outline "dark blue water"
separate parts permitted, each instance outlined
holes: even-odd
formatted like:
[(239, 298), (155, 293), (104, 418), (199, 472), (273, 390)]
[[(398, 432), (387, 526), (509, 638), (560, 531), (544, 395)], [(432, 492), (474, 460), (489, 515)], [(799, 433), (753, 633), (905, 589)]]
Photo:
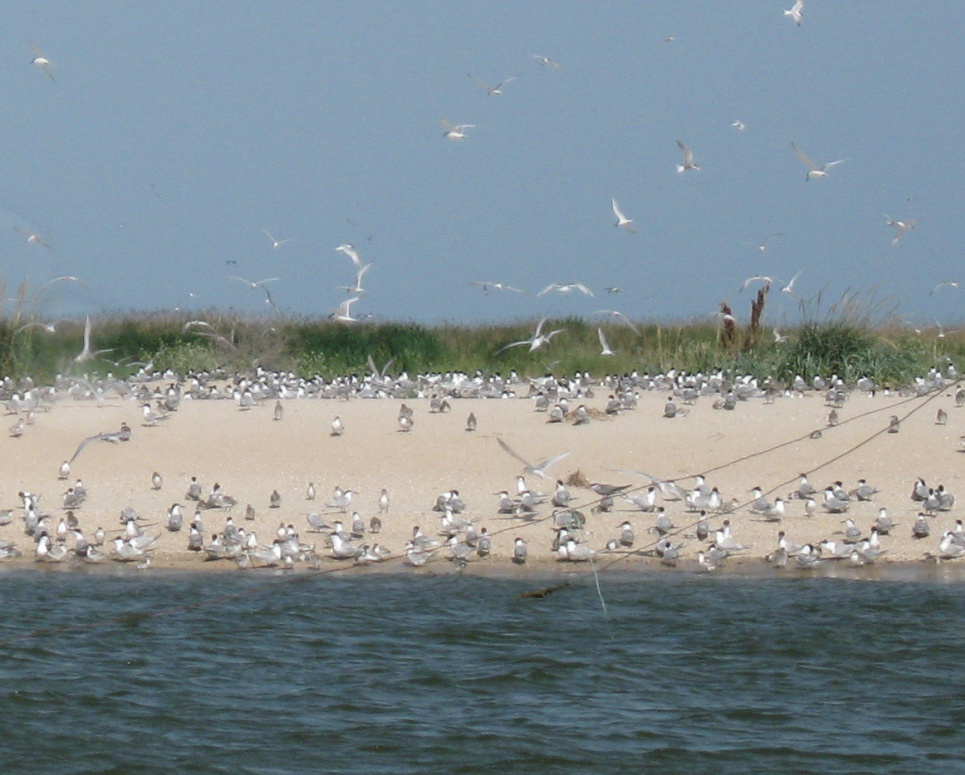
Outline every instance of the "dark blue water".
[(602, 581), (607, 617), (592, 585), (573, 586), (541, 599), (519, 599), (540, 583), (459, 577), (390, 576), (273, 578), (248, 574), (115, 577), (19, 572), (0, 577), (0, 772), (270, 773), (321, 772), (371, 773), (874, 772), (965, 771), (965, 589), (962, 585), (817, 579), (701, 578), (673, 574)]

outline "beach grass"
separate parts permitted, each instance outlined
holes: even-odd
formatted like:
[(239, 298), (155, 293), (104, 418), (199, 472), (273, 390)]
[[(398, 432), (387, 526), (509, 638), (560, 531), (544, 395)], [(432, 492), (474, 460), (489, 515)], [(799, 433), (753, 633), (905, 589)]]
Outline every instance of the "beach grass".
[[(73, 360), (83, 347), (84, 321), (60, 322), (52, 332), (44, 328), (41, 320), (22, 308), (0, 321), (0, 368), (3, 376), (48, 379), (59, 373), (98, 372), (124, 376), (151, 362), (155, 370), (244, 372), (257, 368), (291, 371), (304, 377), (369, 373), (369, 358), (392, 374), (459, 371), (527, 375), (589, 373), (665, 373), (672, 369), (690, 372), (746, 374), (779, 380), (837, 374), (850, 383), (865, 375), (884, 385), (898, 386), (937, 367), (965, 360), (965, 337), (957, 333), (940, 336), (937, 329), (917, 333), (896, 323), (874, 325), (837, 316), (780, 331), (780, 342), (766, 326), (751, 336), (744, 330), (729, 338), (723, 328), (703, 320), (663, 323), (634, 321), (636, 332), (620, 321), (602, 322), (574, 317), (546, 320), (542, 331), (561, 330), (550, 342), (532, 351), (529, 344), (505, 347), (531, 338), (538, 320), (478, 325), (381, 322), (347, 325), (324, 319), (247, 316), (210, 310), (199, 316), (160, 311), (92, 316), (92, 349), (108, 351), (82, 365)], [(602, 355), (597, 328), (602, 329), (614, 354)]]

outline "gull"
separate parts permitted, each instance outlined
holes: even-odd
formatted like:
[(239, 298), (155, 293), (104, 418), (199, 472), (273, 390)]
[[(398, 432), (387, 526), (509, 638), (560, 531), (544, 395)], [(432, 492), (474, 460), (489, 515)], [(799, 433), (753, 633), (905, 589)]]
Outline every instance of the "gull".
[(350, 323), (358, 322), (358, 318), (352, 316), (350, 310), (351, 305), (359, 300), (362, 297), (356, 296), (342, 301), (336, 311), (331, 314), (331, 319), (341, 322)]
[(803, 20), (803, 10), (804, 0), (796, 0), (793, 6), (789, 9), (783, 11), (784, 15), (790, 17), (796, 24), (800, 26)]
[(570, 454), (570, 451), (564, 452), (541, 461), (535, 465), (533, 465), (516, 452), (501, 438), (497, 436), (497, 441), (501, 448), (517, 460), (523, 463), (525, 473), (532, 474), (544, 479), (550, 479), (546, 474), (546, 470), (552, 465)]
[(489, 295), (491, 291), (510, 291), (526, 295), (526, 291), (510, 285), (499, 282), (483, 281), (470, 281), (470, 284), (482, 287), (484, 295)]
[(606, 314), (623, 321), (634, 333), (638, 334), (640, 333), (638, 329), (626, 315), (620, 311), (608, 309), (595, 310), (593, 314)]
[(683, 173), (688, 170), (700, 171), (700, 167), (695, 164), (693, 151), (689, 147), (679, 140), (677, 140), (677, 144), (683, 152), (684, 156), (684, 161), (682, 165), (676, 165), (676, 169), (678, 173)]
[(470, 74), (468, 74), (471, 79), (487, 91), (487, 96), (497, 96), (502, 95), (502, 87), (516, 79), (513, 77), (509, 77), (494, 85), (492, 85)]
[(451, 125), (446, 119), (441, 119), (443, 125), (446, 129), (443, 135), (445, 139), (454, 140), (462, 140), (467, 138), (467, 130), (476, 127), (476, 125), (470, 124), (465, 124)]
[(262, 231), (269, 239), (272, 243), (272, 248), (277, 249), (291, 240), (289, 238), (281, 239), (279, 240), (273, 237), (271, 233), (266, 229), (263, 228)]
[(614, 214), (617, 219), (616, 223), (613, 225), (616, 227), (622, 227), (632, 234), (637, 232), (632, 227), (633, 220), (626, 217), (615, 198), (611, 198), (611, 206)]
[(55, 79), (52, 68), (52, 64), (50, 61), (35, 44), (31, 44), (31, 49), (34, 55), (31, 64), (36, 66), (42, 68), (51, 81), (55, 83)]
[(52, 246), (39, 234), (22, 229), (15, 226), (13, 230), (25, 236), (25, 243), (40, 245), (52, 251)]
[(90, 317), (87, 315), (85, 325), (83, 350), (73, 359), (77, 363), (83, 363), (94, 359), (100, 354), (109, 352), (114, 348), (103, 349), (95, 351), (91, 350), (91, 324)]
[(607, 340), (602, 328), (598, 327), (598, 336), (602, 350), (601, 351), (601, 355), (606, 356), (614, 355), (616, 353), (611, 348)]
[(819, 166), (814, 162), (792, 142), (791, 145), (794, 151), (799, 158), (809, 169), (805, 181), (809, 181), (812, 177), (819, 178), (827, 177), (829, 173), (830, 168), (846, 161), (848, 159), (842, 159), (826, 163)]
[(549, 66), (558, 68), (560, 67), (559, 63), (548, 57), (536, 54), (533, 54), (532, 57), (542, 66)]
[(935, 285), (931, 290), (928, 295), (930, 296), (934, 294), (939, 289), (946, 286), (958, 289), (960, 283), (956, 281), (944, 281)]
[(512, 347), (530, 344), (529, 352), (531, 352), (537, 349), (543, 345), (549, 343), (553, 336), (561, 332), (565, 331), (565, 329), (556, 329), (545, 334), (542, 333), (542, 326), (546, 323), (546, 318), (541, 318), (533, 335), (530, 339), (510, 343), (499, 350), (494, 354), (498, 354)]
[(917, 223), (917, 219), (912, 219), (908, 221), (897, 220), (885, 215), (887, 225), (895, 229), (895, 234), (891, 241), (892, 246), (896, 245), (903, 236), (905, 232), (914, 228)]
[(583, 283), (575, 282), (565, 284), (551, 283), (540, 291), (536, 296), (541, 296), (551, 291), (556, 291), (562, 293), (566, 293), (577, 290), (586, 295), (593, 296), (593, 292), (586, 286)]

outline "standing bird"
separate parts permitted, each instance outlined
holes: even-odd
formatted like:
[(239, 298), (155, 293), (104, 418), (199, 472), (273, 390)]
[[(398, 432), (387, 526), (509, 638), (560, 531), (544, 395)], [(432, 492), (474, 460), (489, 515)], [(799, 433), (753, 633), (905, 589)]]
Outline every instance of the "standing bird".
[(380, 514), (387, 513), (389, 512), (390, 502), (389, 496), (386, 488), (382, 488), (379, 499), (378, 505)]
[(345, 429), (343, 424), (338, 415), (331, 421), (331, 436), (337, 437), (342, 435)]
[(160, 490), (163, 485), (163, 479), (160, 473), (156, 471), (154, 471), (151, 478), (152, 486), (152, 490)]
[(273, 421), (282, 421), (284, 414), (284, 408), (280, 400), (276, 400), (273, 412)]
[(514, 543), (513, 562), (516, 564), (525, 564), (527, 560), (527, 545), (524, 539), (517, 537)]
[(472, 432), (476, 430), (477, 424), (477, 419), (474, 413), (470, 412), (466, 422), (466, 431)]

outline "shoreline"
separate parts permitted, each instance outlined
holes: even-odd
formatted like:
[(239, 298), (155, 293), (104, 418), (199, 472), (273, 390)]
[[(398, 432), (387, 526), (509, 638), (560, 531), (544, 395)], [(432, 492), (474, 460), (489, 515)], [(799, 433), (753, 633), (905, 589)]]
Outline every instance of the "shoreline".
[[(0, 562), (0, 570), (34, 568), (33, 540), (25, 535), (17, 491), (39, 493), (51, 535), (65, 513), (60, 497), (80, 477), (89, 497), (74, 513), (86, 537), (102, 526), (110, 539), (121, 531), (120, 510), (133, 507), (149, 534), (159, 534), (148, 573), (237, 571), (231, 560), (205, 562), (185, 547), (194, 504), (184, 498), (190, 477), (196, 476), (208, 495), (216, 482), (238, 502), (234, 508), (201, 510), (206, 543), (232, 518), (236, 526), (256, 532), (260, 545), (269, 545), (280, 525), (291, 525), (303, 544), (314, 544), (324, 573), (370, 572), (326, 558), (325, 534), (310, 531), (309, 513), (322, 515), (330, 525), (357, 510), (366, 523), (379, 512), (378, 495), (386, 487), (392, 499), (380, 533), (360, 540), (383, 543), (392, 554), (373, 571), (529, 577), (533, 573), (555, 576), (592, 575), (588, 563), (559, 563), (552, 550), (551, 505), (544, 501), (531, 516), (498, 515), (498, 490), (513, 491), (524, 466), (496, 444), (500, 438), (525, 460), (538, 461), (569, 453), (548, 467), (546, 480), (527, 474), (526, 485), (550, 497), (556, 476), (572, 482), (573, 505), (586, 519), (581, 539), (598, 552), (594, 564), (606, 574), (701, 572), (694, 558), (708, 546), (691, 535), (698, 516), (676, 500), (658, 500), (676, 526), (669, 536), (681, 545), (678, 568), (664, 568), (657, 559), (635, 558), (613, 564), (603, 545), (619, 536), (622, 521), (629, 521), (636, 535), (634, 550), (653, 546), (655, 516), (618, 497), (611, 512), (596, 512), (602, 498), (585, 486), (589, 482), (607, 482), (641, 494), (652, 482), (637, 472), (646, 471), (691, 488), (694, 473), (704, 471), (732, 509), (709, 517), (711, 531), (727, 521), (746, 552), (730, 556), (717, 575), (923, 576), (965, 577), (954, 560), (937, 565), (922, 558), (959, 519), (957, 508), (927, 517), (933, 528), (929, 539), (910, 538), (918, 508), (907, 496), (917, 476), (955, 492), (963, 481), (959, 437), (965, 428), (965, 409), (957, 407), (949, 389), (917, 398), (853, 393), (838, 411), (841, 423), (831, 427), (823, 394), (741, 401), (734, 411), (713, 409), (712, 398), (701, 398), (680, 417), (663, 418), (666, 391), (640, 392), (636, 407), (611, 417), (604, 412), (609, 392), (601, 387), (572, 401), (585, 403), (590, 423), (551, 423), (530, 399), (449, 398), (450, 411), (430, 411), (430, 399), (285, 399), (283, 420), (273, 420), (273, 400), (243, 411), (235, 400), (182, 400), (177, 411), (155, 426), (145, 425), (137, 400), (109, 394), (102, 403), (58, 397), (49, 412), (39, 412), (20, 438), (1, 438), (0, 507), (12, 509), (12, 523), (0, 529), (0, 539), (16, 543), (24, 557)], [(899, 524), (881, 543), (885, 553), (874, 565), (847, 568), (848, 560), (827, 560), (815, 570), (774, 569), (761, 559), (775, 548), (779, 529), (797, 543), (839, 540), (843, 518), (851, 518), (866, 531), (881, 507)], [(451, 566), (445, 546), (426, 568), (403, 567), (401, 559), (414, 525), (435, 536), (442, 515), (433, 509), (438, 495), (456, 489), (468, 506), (461, 516), (490, 531), (494, 556), (472, 559), (462, 572)], [(852, 503), (846, 514), (805, 514), (803, 501), (788, 500), (780, 522), (764, 522), (749, 511), (750, 489), (758, 485), (769, 498), (785, 497), (801, 471), (808, 471), (816, 488), (841, 480), (847, 490), (863, 478), (880, 490), (870, 501)], [(84, 439), (119, 428), (122, 422), (132, 427), (130, 442), (113, 444), (94, 441), (82, 448), (66, 481), (58, 478), (59, 467)], [(345, 511), (324, 508), (336, 484), (357, 493)], [(177, 534), (163, 529), (171, 503), (182, 503), (185, 527)], [(516, 535), (528, 542), (528, 564), (519, 568), (510, 561)], [(406, 402), (414, 415), (411, 431), (400, 431), (397, 414)], [(885, 433), (892, 414), (902, 415), (901, 433)], [(346, 431), (332, 436), (331, 421), (337, 414)], [(933, 413), (939, 407), (948, 413), (946, 424), (937, 425)], [(465, 430), (469, 412), (477, 417), (477, 430)], [(164, 478), (160, 490), (150, 484), (155, 470)], [(270, 493), (280, 493), (280, 507), (270, 508)], [(307, 500), (307, 483), (316, 485), (316, 500)], [(254, 519), (244, 519), (246, 505), (252, 504)], [(159, 396), (169, 383), (152, 383)]]

